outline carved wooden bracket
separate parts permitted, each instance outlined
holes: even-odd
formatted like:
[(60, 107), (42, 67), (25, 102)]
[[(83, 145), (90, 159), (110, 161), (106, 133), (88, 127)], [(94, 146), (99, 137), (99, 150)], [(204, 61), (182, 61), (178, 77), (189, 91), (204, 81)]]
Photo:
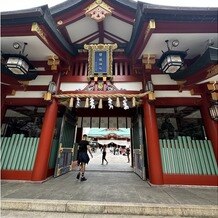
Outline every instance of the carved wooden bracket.
[(85, 14), (87, 16), (89, 16), (97, 22), (99, 22), (105, 19), (105, 17), (112, 14), (112, 12), (113, 8), (112, 8), (101, 0), (96, 0), (95, 2), (88, 6), (85, 10), (86, 11)]
[(157, 56), (149, 54), (144, 54), (142, 58), (142, 63), (145, 64), (145, 69), (151, 70), (152, 69), (152, 65), (156, 64), (155, 63), (155, 57)]
[(51, 70), (57, 70), (57, 67), (60, 63), (60, 61), (58, 57), (54, 55), (55, 56), (50, 56), (48, 59), (47, 65), (48, 64), (50, 67), (51, 65)]

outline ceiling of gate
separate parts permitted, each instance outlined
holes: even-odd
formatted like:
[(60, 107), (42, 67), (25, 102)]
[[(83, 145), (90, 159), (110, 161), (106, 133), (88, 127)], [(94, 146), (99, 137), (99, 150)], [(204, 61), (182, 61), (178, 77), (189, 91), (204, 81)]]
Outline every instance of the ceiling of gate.
[(120, 45), (120, 49), (126, 47), (131, 38), (133, 28), (135, 20), (135, 14), (137, 6), (136, 2), (130, 1), (110, 1), (106, 0), (102, 1), (94, 1), (87, 0), (85, 1), (78, 1), (75, 3), (69, 1), (51, 8), (51, 12), (58, 25), (58, 28), (62, 33), (67, 41), (75, 45), (79, 48), (83, 48), (83, 44), (94, 43), (117, 43)]
[[(164, 6), (160, 6), (129, 0), (106, 0), (102, 1), (86, 0), (69, 0), (50, 8), (44, 6), (22, 11), (2, 13), (2, 53), (18, 52), (13, 47), (13, 42), (28, 42), (25, 53), (28, 54), (28, 58), (33, 61), (47, 61), (49, 56), (56, 55), (61, 59), (66, 62), (79, 52), (84, 52), (83, 48), (84, 44), (95, 43), (117, 43), (119, 48), (115, 51), (124, 51), (127, 56), (137, 59), (141, 58), (143, 54), (149, 54), (154, 55), (157, 59), (161, 56), (162, 52), (167, 50), (165, 40), (173, 41), (178, 40), (179, 44), (176, 50), (184, 50), (189, 49), (187, 58), (192, 59), (203, 53), (208, 45), (218, 46), (217, 23), (217, 15), (217, 9), (207, 8), (200, 9), (194, 8), (187, 8)], [(91, 5), (96, 2), (100, 2), (100, 12), (105, 8), (104, 18), (100, 21), (91, 17), (87, 12)], [(33, 22), (38, 22), (39, 27), (36, 31), (32, 27)], [(149, 24), (151, 20), (155, 20), (155, 25), (153, 29)], [(110, 10), (109, 14), (107, 10)]]
[[(167, 46), (165, 41), (169, 40), (170, 49), (181, 51), (189, 50), (186, 59), (187, 64), (194, 63), (206, 50), (210, 46), (218, 47), (217, 8), (186, 8), (155, 5), (144, 3), (139, 1), (125, 0), (69, 0), (51, 8), (44, 6), (21, 11), (5, 12), (1, 13), (1, 53), (19, 53), (19, 51), (14, 49), (13, 43), (18, 42), (22, 43), (27, 42), (25, 54), (35, 67), (39, 70), (41, 74), (54, 74), (58, 71), (52, 71), (50, 66), (48, 66), (48, 60), (55, 55), (60, 59), (63, 69), (69, 69), (73, 61), (78, 60), (82, 55), (86, 58), (87, 52), (84, 48), (84, 44), (97, 43), (118, 43), (118, 48), (113, 52), (123, 52), (120, 60), (127, 59), (133, 63), (140, 63), (144, 61), (153, 61), (152, 58), (156, 59), (156, 64), (163, 52), (167, 51)], [(171, 47), (174, 40), (178, 40), (178, 47)], [(205, 81), (207, 74), (205, 73), (198, 82)], [(154, 64), (154, 73), (160, 73), (158, 68)], [(3, 82), (9, 83), (9, 80), (3, 77)]]
[(131, 128), (131, 118), (129, 117), (78, 117), (78, 119), (77, 123), (78, 127), (85, 128), (105, 128), (109, 129), (114, 128), (114, 129), (125, 128)]

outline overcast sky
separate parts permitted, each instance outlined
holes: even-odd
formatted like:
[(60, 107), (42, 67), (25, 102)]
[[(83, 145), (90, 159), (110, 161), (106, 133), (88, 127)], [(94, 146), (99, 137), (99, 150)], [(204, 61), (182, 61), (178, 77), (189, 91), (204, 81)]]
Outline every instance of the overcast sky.
[[(56, 5), (62, 2), (64, 2), (64, 0), (4, 0), (6, 1), (1, 1), (0, 7), (0, 11), (10, 11), (15, 10), (26, 9), (30, 8), (44, 5), (48, 4), (49, 7)], [(200, 7), (218, 7), (218, 1), (216, 0), (140, 0), (140, 1), (149, 3), (154, 4), (162, 5), (181, 6)]]

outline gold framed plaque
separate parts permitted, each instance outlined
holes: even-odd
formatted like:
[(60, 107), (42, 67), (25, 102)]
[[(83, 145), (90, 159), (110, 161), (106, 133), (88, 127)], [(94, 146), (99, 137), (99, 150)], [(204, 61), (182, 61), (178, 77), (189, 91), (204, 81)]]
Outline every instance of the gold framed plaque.
[(92, 78), (93, 77), (112, 77), (113, 73), (112, 74), (113, 66), (113, 59), (112, 54), (113, 50), (117, 48), (117, 44), (116, 43), (114, 44), (93, 44), (87, 45), (86, 43), (83, 47), (89, 51), (88, 62), (88, 77)]

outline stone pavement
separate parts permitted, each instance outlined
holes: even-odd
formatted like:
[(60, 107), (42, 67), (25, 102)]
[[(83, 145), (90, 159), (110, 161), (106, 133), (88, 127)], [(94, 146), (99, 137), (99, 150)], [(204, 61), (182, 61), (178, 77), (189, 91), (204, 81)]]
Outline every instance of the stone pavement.
[(155, 216), (169, 216), (178, 217), (182, 216), (199, 217), (218, 217), (218, 196), (217, 187), (169, 186), (152, 186), (147, 182), (140, 179), (132, 170), (126, 156), (114, 155), (109, 152), (107, 153), (108, 165), (101, 165), (101, 152), (94, 153), (94, 157), (90, 162), (87, 168), (86, 176), (88, 180), (84, 182), (80, 182), (76, 178), (77, 171), (73, 171), (57, 178), (52, 177), (44, 183), (18, 182), (16, 181), (2, 181), (1, 186), (1, 206), (4, 217), (9, 217), (13, 214), (13, 210), (24, 210), (25, 213), (33, 211), (50, 212), (59, 212), (66, 213), (66, 218), (68, 213), (74, 213), (85, 214), (113, 214), (115, 215), (122, 214), (126, 217), (134, 215)]

